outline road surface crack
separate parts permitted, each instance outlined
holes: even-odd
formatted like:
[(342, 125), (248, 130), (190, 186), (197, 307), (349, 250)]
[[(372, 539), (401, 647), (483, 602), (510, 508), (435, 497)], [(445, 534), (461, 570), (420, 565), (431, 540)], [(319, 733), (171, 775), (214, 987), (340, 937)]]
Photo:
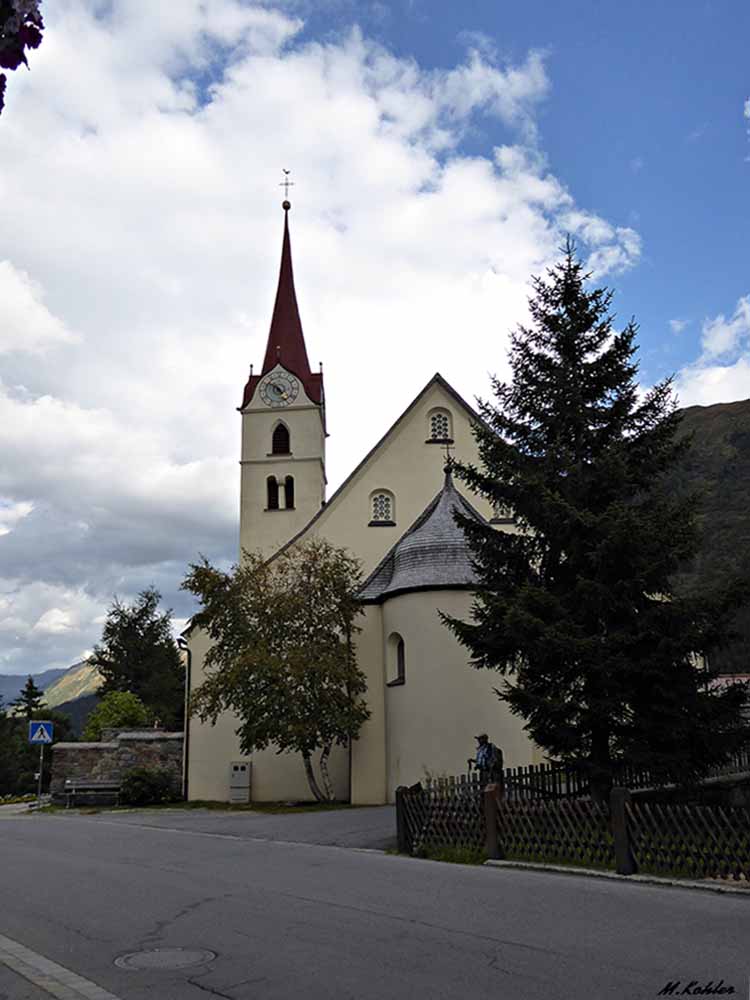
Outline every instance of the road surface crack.
[(153, 930), (144, 936), (139, 943), (139, 947), (145, 947), (161, 940), (167, 930), (180, 920), (207, 904), (221, 901), (231, 897), (235, 893), (225, 893), (218, 896), (209, 896), (189, 904), (185, 906), (172, 916), (156, 922)]
[(197, 980), (192, 978), (188, 978), (187, 982), (201, 990), (218, 997), (224, 998), (224, 1000), (236, 1000), (231, 995), (223, 992), (218, 989), (202, 983)]

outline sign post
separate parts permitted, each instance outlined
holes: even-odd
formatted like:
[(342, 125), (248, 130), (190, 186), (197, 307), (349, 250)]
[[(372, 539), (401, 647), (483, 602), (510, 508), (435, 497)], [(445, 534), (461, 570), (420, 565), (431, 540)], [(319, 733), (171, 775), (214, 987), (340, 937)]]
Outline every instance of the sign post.
[(45, 746), (53, 742), (53, 724), (51, 721), (29, 720), (28, 740), (31, 745), (39, 744), (40, 748), (39, 771), (37, 777), (37, 808), (41, 808), (41, 802), (44, 760), (44, 750)]

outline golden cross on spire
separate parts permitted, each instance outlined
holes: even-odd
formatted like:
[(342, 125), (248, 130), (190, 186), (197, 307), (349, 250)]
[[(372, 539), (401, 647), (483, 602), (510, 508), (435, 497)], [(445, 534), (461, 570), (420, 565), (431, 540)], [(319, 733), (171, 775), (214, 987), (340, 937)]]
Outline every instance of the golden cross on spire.
[(285, 176), (283, 181), (279, 185), (285, 187), (285, 200), (288, 200), (289, 187), (294, 186), (294, 182), (290, 181), (289, 178), (290, 170), (282, 168), (282, 170)]

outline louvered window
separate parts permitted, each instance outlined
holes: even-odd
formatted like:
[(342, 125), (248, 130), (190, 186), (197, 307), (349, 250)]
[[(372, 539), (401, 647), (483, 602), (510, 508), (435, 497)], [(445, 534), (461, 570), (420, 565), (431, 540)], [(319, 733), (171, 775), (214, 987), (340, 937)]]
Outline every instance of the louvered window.
[(446, 441), (452, 439), (451, 415), (445, 410), (435, 410), (429, 416), (428, 440), (433, 441)]
[(373, 495), (372, 500), (372, 510), (371, 508), (372, 521), (377, 523), (390, 522), (394, 522), (393, 499), (390, 494), (383, 492), (378, 492)]

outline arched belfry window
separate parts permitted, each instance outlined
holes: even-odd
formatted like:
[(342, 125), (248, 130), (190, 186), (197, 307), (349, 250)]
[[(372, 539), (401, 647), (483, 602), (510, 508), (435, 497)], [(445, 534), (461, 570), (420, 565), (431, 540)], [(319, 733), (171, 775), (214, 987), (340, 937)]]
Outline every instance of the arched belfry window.
[(369, 526), (392, 526), (396, 524), (395, 515), (395, 498), (391, 491), (380, 489), (373, 492), (370, 497), (370, 515)]
[(295, 505), (294, 488), (294, 478), (291, 476), (286, 476), (284, 483), (285, 509), (293, 509)]
[(450, 413), (447, 409), (439, 408), (430, 411), (428, 415), (427, 443), (439, 443), (452, 442), (453, 438), (452, 417)]
[(387, 686), (391, 687), (404, 684), (406, 679), (406, 668), (405, 645), (403, 637), (398, 632), (392, 632), (388, 639), (387, 647)]
[(279, 486), (275, 477), (269, 476), (266, 481), (267, 489), (267, 510), (279, 510)]
[(272, 435), (272, 446), (271, 453), (275, 455), (278, 454), (290, 454), (291, 450), (290, 445), (290, 434), (286, 425), (280, 422), (275, 428)]

